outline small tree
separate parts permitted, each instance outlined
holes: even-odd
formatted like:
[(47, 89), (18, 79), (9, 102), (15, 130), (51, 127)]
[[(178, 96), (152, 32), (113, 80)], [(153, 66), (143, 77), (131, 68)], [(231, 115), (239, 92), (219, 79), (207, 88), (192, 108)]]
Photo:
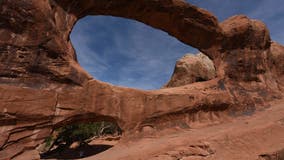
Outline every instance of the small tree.
[(66, 147), (68, 147), (73, 143), (78, 141), (80, 145), (84, 144), (86, 140), (96, 136), (97, 137), (107, 134), (121, 134), (121, 130), (120, 129), (117, 125), (110, 122), (96, 122), (94, 123), (83, 123), (79, 124), (67, 125), (63, 127), (56, 130), (57, 133), (54, 137), (54, 135), (47, 138), (45, 143), (48, 148), (47, 150), (48, 150), (52, 149), (55, 145), (59, 146), (62, 145)]

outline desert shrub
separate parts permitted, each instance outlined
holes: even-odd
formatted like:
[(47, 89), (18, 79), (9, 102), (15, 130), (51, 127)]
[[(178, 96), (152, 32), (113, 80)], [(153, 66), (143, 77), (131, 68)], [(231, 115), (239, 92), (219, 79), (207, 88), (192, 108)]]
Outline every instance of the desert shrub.
[(60, 146), (64, 145), (64, 146), (68, 147), (74, 142), (79, 142), (80, 144), (84, 144), (86, 140), (90, 139), (94, 137), (99, 137), (103, 135), (110, 134), (112, 135), (117, 134), (121, 134), (121, 130), (120, 129), (116, 124), (109, 122), (96, 122), (94, 123), (83, 123), (77, 124), (67, 125), (56, 130), (54, 132), (50, 137), (46, 138), (45, 143), (46, 150), (50, 150), (54, 146)]

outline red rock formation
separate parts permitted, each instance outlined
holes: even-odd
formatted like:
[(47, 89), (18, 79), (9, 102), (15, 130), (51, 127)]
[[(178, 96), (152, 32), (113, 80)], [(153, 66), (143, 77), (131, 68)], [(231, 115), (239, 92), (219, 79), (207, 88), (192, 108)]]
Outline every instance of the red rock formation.
[(213, 61), (208, 58), (207, 56), (202, 53), (199, 53), (195, 55), (193, 54), (187, 54), (177, 61), (175, 67), (174, 72), (170, 80), (165, 86), (166, 87), (176, 87), (185, 85), (190, 84), (196, 82), (208, 81), (215, 78), (216, 76), (216, 72), (215, 67)]
[[(198, 8), (180, 0), (138, 0), (134, 1), (122, 0), (118, 1), (84, 0), (77, 1), (69, 0), (51, 0), (47, 1), (29, 0), (22, 1), (8, 0), (0, 0), (0, 7), (0, 103), (0, 159), (30, 157), (27, 159), (38, 158), (35, 149), (50, 133), (52, 128), (79, 121), (93, 121), (106, 120), (118, 123), (126, 136), (135, 131), (143, 131), (143, 127), (150, 127), (154, 130), (166, 128), (182, 124), (186, 127), (190, 126), (198, 119), (212, 119), (212, 115), (221, 121), (223, 115), (233, 115), (252, 114), (256, 109), (260, 109), (271, 101), (283, 96), (283, 65), (284, 50), (282, 46), (276, 43), (271, 44), (268, 30), (263, 23), (243, 16), (235, 16), (219, 24), (216, 18), (206, 11)], [(195, 83), (180, 87), (164, 89), (153, 91), (143, 91), (127, 88), (118, 87), (95, 80), (78, 65), (76, 55), (69, 38), (70, 33), (76, 21), (87, 15), (110, 15), (134, 19), (169, 33), (185, 43), (199, 49), (213, 60), (217, 71), (217, 77), (212, 80), (200, 83)], [(197, 113), (204, 115), (196, 117)]]

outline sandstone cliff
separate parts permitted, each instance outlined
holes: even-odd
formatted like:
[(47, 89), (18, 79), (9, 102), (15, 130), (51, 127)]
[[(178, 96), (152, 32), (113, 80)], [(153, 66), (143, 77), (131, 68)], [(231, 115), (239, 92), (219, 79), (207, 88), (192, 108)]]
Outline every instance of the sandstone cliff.
[[(111, 0), (107, 1), (95, 0), (51, 0), (47, 1), (31, 0), (20, 1), (10, 0), (0, 0), (0, 7), (0, 159), (21, 158), (28, 156), (28, 159), (38, 159), (37, 146), (51, 133), (52, 129), (68, 124), (83, 121), (111, 121), (118, 124), (123, 130), (125, 141), (132, 136), (140, 138), (144, 136), (143, 128), (150, 127), (155, 132), (174, 127), (186, 128), (195, 126), (197, 121), (201, 125), (221, 123), (240, 115), (250, 115), (269, 106), (270, 103), (282, 98), (284, 90), (284, 47), (275, 42), (271, 42), (269, 32), (265, 25), (260, 21), (252, 20), (245, 16), (234, 16), (221, 23), (209, 12), (191, 5), (181, 0), (138, 0), (134, 1), (124, 0)], [(110, 15), (128, 18), (136, 20), (166, 32), (187, 44), (197, 48), (212, 60), (216, 69), (216, 77), (211, 80), (198, 83), (194, 83), (179, 87), (150, 91), (145, 91), (119, 87), (95, 80), (85, 71), (81, 68), (76, 59), (76, 55), (69, 38), (73, 25), (81, 18), (88, 15)], [(280, 129), (273, 132), (281, 138)], [(256, 150), (251, 156), (260, 154), (260, 150)], [(265, 134), (260, 140), (266, 139), (270, 135)]]

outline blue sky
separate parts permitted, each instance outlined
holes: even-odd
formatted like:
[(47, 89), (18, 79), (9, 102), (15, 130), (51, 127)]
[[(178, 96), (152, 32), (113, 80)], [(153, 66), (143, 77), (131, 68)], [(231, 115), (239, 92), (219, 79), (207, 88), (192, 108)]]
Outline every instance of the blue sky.
[[(186, 53), (197, 53), (198, 50), (182, 43), (173, 37), (162, 31), (153, 28), (136, 21), (122, 18), (107, 16), (88, 16), (78, 21), (71, 34), (71, 40), (76, 50), (78, 59), (81, 66), (97, 79), (117, 85), (141, 89), (158, 89), (170, 79), (176, 61)], [(284, 23), (284, 0), (243, 0), (239, 1), (233, 0), (212, 0), (208, 1), (194, 0), (186, 0), (189, 2), (207, 10), (214, 14), (218, 18), (220, 22), (233, 15), (240, 14), (244, 14), (252, 18), (262, 20), (267, 25), (270, 30), (272, 39), (284, 45), (284, 33), (283, 29)]]

